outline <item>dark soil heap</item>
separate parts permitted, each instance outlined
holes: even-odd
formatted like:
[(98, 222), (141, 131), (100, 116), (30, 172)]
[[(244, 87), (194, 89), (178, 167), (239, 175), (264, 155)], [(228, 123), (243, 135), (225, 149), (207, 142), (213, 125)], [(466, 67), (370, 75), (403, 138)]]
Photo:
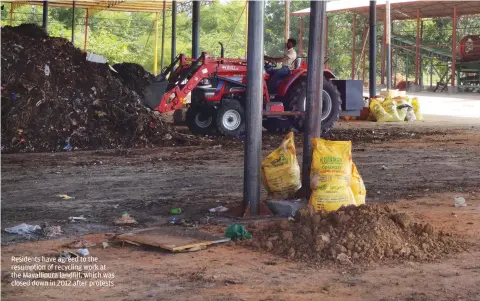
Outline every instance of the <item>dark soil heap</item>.
[(398, 212), (384, 205), (363, 205), (358, 207), (352, 206), (341, 209), (335, 212), (321, 212), (315, 213), (311, 207), (307, 207), (298, 211), (294, 222), (283, 220), (260, 230), (253, 231), (253, 240), (247, 243), (256, 248), (260, 248), (281, 256), (291, 259), (320, 263), (333, 261), (348, 264), (359, 262), (372, 262), (387, 259), (394, 259), (425, 260), (437, 258), (443, 254), (453, 253), (461, 249), (460, 245), (445, 234), (437, 232), (430, 224), (424, 224), (414, 223), (407, 214)]
[(118, 73), (118, 75), (122, 80), (125, 86), (130, 89), (136, 91), (136, 93), (143, 97), (143, 91), (150, 83), (154, 81), (155, 77), (154, 75), (144, 69), (143, 66), (133, 63), (122, 63), (120, 64), (116, 64), (112, 66)]
[(141, 97), (123, 84), (119, 76), (114, 76), (107, 65), (86, 61), (84, 54), (65, 39), (48, 37), (41, 28), (30, 23), (16, 27), (4, 27), (1, 32), (2, 78), (1, 103), (2, 117), (2, 152), (58, 151), (70, 146), (74, 149), (93, 149), (150, 146), (169, 143), (163, 139), (168, 129), (157, 120), (152, 112), (141, 104)]

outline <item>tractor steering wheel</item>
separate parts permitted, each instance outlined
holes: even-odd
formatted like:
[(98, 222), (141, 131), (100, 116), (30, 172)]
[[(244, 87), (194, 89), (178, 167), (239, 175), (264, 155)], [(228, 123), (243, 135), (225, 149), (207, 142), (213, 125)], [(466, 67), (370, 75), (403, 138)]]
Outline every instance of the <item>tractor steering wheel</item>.
[(276, 61), (265, 59), (264, 61), (265, 61), (264, 66), (266, 70), (273, 69), (275, 69), (276, 68), (278, 63)]

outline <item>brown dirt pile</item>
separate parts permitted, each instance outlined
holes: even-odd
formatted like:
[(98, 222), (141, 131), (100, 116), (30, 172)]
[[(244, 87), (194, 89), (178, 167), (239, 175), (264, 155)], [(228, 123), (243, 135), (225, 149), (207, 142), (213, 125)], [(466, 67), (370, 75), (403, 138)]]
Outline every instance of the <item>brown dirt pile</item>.
[(143, 106), (141, 96), (124, 84), (119, 76), (113, 74), (107, 65), (86, 61), (84, 54), (65, 39), (49, 37), (37, 25), (26, 24), (16, 27), (4, 27), (1, 32), (2, 76), (1, 96), (2, 124), (2, 152), (23, 152), (56, 151), (66, 149), (96, 149), (153, 146), (173, 143), (171, 137), (163, 139), (168, 131), (165, 125), (158, 121), (150, 110)]
[(373, 262), (388, 259), (428, 260), (436, 258), (442, 255), (455, 252), (461, 249), (461, 245), (446, 234), (437, 232), (430, 224), (422, 224), (414, 222), (410, 216), (392, 209), (385, 205), (363, 205), (358, 207), (350, 206), (334, 212), (321, 212), (315, 213), (311, 207), (307, 207), (298, 211), (294, 221), (283, 220), (270, 225), (263, 229), (253, 230), (253, 240), (248, 243), (254, 247), (263, 249), (286, 258), (304, 261), (324, 262), (333, 261), (348, 264), (359, 262)]

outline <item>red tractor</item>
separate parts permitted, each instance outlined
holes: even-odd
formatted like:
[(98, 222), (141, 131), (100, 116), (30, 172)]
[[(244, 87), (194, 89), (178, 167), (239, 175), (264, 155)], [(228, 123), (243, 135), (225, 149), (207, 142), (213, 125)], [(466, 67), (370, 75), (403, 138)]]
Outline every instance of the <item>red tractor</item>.
[[(240, 59), (217, 58), (209, 57), (205, 52), (197, 59), (190, 59), (181, 54), (176, 60), (161, 73), (160, 80), (147, 87), (145, 94), (145, 104), (153, 109), (163, 113), (181, 109), (189, 93), (191, 93), (191, 103), (186, 113), (186, 124), (192, 132), (200, 134), (211, 134), (217, 132), (224, 135), (233, 136), (240, 136), (245, 130), (245, 97), (247, 66), (246, 60)], [(267, 131), (285, 131), (293, 128), (302, 131), (306, 100), (306, 64), (297, 58), (294, 68), (289, 75), (277, 83), (277, 94), (270, 95), (267, 88), (268, 74), (264, 73), (263, 100), (264, 111), (263, 126)], [(362, 93), (363, 89), (361, 81), (347, 80), (334, 80), (335, 76), (329, 69), (325, 69), (324, 78), (322, 116), (322, 132), (328, 132), (340, 115), (359, 116), (363, 105)], [(276, 67), (273, 63), (266, 62), (266, 67)]]

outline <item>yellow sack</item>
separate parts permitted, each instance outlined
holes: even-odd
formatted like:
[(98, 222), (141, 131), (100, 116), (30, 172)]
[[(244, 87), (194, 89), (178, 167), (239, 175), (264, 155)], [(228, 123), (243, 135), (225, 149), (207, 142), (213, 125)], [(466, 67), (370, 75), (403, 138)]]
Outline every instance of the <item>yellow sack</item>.
[(370, 102), (369, 109), (370, 107), (370, 114), (372, 114), (377, 122), (388, 122), (393, 120), (392, 116), (386, 112), (382, 105), (379, 101), (375, 99), (371, 99)]
[(417, 98), (412, 98), (411, 103), (411, 104), (413, 107), (416, 119), (417, 120), (423, 120), (423, 116), (421, 111), (420, 104)]
[(350, 186), (352, 174), (351, 145), (351, 141), (329, 141), (322, 139), (312, 139), (313, 149), (313, 155), (310, 175), (312, 192), (309, 202), (317, 212), (318, 210), (334, 211), (338, 209), (342, 206), (356, 205), (356, 203)]
[(391, 116), (391, 120), (388, 121), (395, 121), (393, 122), (399, 121), (403, 121), (405, 117), (402, 119), (398, 114), (396, 102), (389, 97), (387, 97), (387, 99), (382, 103), (382, 107), (386, 110), (384, 111)]
[(262, 175), (262, 182), (271, 197), (281, 199), (292, 198), (301, 187), (300, 168), (297, 160), (293, 134), (291, 131), (281, 143), (280, 147), (270, 154), (263, 160), (261, 165)]
[(354, 163), (352, 161), (352, 178), (350, 186), (354, 196), (355, 201), (357, 206), (364, 204), (365, 204), (366, 194), (366, 189), (363, 181)]

